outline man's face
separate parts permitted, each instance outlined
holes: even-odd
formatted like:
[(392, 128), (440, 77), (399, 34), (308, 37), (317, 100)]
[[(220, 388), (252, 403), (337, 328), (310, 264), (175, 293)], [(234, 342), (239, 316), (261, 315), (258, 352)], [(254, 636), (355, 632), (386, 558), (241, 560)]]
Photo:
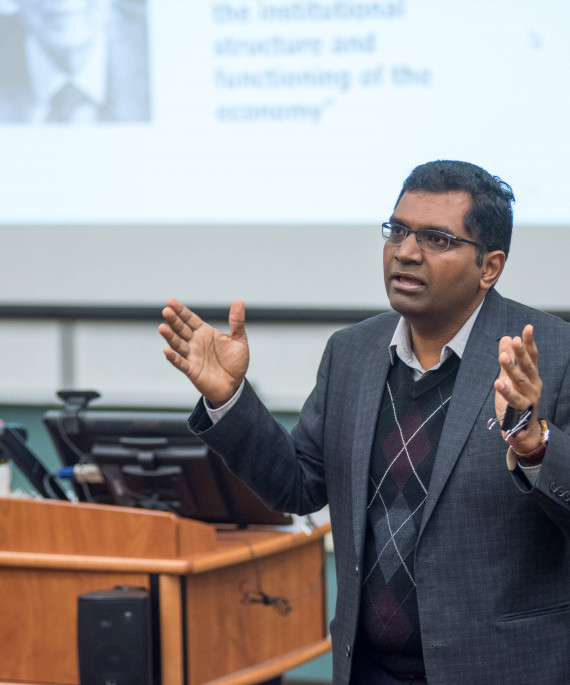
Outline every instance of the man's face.
[(47, 51), (55, 55), (59, 55), (89, 47), (95, 37), (105, 25), (108, 10), (109, 0), (20, 0), (21, 7), (20, 11), (23, 22), (28, 31), (34, 34)]
[[(480, 288), (482, 268), (476, 265), (476, 246), (452, 241), (447, 251), (439, 252), (425, 252), (421, 250), (414, 234), (410, 234), (399, 247), (386, 242), (384, 246), (384, 276), (386, 289), (392, 308), (408, 319), (410, 323), (429, 328), (459, 328), (480, 303), (485, 293)], [(404, 192), (390, 219), (411, 229), (436, 228), (459, 237), (477, 241), (464, 229), (464, 217), (471, 205), (470, 195), (464, 192), (434, 193), (418, 192)]]

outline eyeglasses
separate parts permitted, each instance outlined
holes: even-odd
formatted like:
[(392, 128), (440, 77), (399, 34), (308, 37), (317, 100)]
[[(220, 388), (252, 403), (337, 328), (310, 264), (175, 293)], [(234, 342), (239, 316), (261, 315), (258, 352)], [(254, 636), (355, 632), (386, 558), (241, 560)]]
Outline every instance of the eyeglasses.
[(401, 245), (410, 233), (414, 234), (420, 249), (427, 252), (441, 252), (448, 249), (451, 241), (467, 243), (479, 247), (481, 246), (477, 243), (436, 229), (429, 228), (413, 230), (401, 224), (389, 222), (382, 223), (382, 237), (392, 245)]

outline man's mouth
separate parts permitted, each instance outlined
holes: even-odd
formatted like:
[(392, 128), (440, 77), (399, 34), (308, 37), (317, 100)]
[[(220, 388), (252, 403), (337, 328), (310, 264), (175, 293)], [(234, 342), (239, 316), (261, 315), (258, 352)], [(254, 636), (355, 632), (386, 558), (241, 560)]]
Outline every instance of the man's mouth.
[(398, 290), (410, 291), (414, 291), (420, 289), (424, 287), (424, 282), (409, 274), (402, 274), (393, 274), (392, 281)]

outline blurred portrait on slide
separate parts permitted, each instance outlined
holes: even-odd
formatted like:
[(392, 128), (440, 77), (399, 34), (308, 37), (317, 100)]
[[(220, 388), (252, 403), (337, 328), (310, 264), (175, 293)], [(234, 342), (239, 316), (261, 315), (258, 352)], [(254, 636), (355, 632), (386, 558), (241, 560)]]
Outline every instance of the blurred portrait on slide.
[(102, 122), (142, 122), (150, 120), (149, 89), (147, 6), (146, 0), (0, 0), (0, 123), (88, 124)]

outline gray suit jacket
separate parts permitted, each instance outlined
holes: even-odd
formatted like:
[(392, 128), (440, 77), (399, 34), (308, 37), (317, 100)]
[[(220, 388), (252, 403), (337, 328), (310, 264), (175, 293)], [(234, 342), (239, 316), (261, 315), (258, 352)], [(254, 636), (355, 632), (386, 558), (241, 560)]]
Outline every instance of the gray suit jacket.
[[(570, 326), (556, 318), (505, 299), (493, 291), (488, 294), (465, 349), (437, 453), (416, 550), (415, 572), (427, 681), (433, 685), (495, 685), (502, 682), (520, 685), (567, 685), (570, 681), (570, 373)], [(369, 464), (375, 426), (389, 365), (388, 346), (399, 316), (389, 312), (338, 332), (329, 340), (318, 374), (318, 380), (291, 435), (277, 424), (248, 385), (234, 408), (213, 427), (201, 403), (190, 418), (190, 425), (272, 508), (305, 514), (330, 504), (338, 589), (336, 612), (332, 624), (334, 685), (348, 684), (359, 610)], [(494, 380), (498, 374), (498, 341), (502, 335), (519, 335), (526, 323), (534, 323), (543, 388), (540, 416), (548, 421), (552, 433), (536, 486), (531, 488), (520, 472), (509, 473), (506, 466), (506, 446), (497, 427), (490, 432), (485, 425), (494, 414)]]

